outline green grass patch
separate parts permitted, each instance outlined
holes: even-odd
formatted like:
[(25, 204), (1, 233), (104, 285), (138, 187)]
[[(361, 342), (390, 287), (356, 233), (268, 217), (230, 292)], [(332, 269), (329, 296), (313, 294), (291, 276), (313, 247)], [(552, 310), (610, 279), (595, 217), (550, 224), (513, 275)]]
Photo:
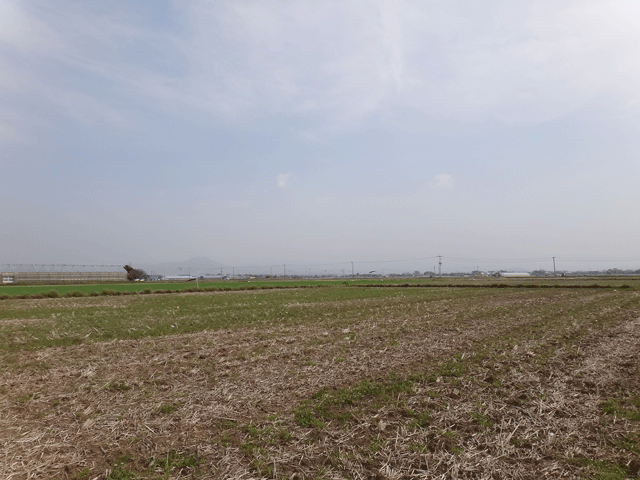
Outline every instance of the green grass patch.
[(414, 430), (420, 428), (428, 428), (430, 421), (430, 417), (428, 412), (415, 412), (411, 410), (407, 410), (404, 414), (408, 416), (413, 418), (407, 425), (410, 429)]
[(186, 473), (185, 470), (195, 471), (202, 462), (202, 460), (195, 454), (190, 454), (182, 453), (172, 449), (166, 455), (151, 462), (151, 469), (157, 473), (161, 473), (163, 479), (171, 478), (175, 474), (181, 476)]
[(484, 429), (489, 429), (494, 426), (494, 422), (487, 417), (487, 416), (480, 412), (471, 412), (470, 415), (477, 425)]
[(20, 396), (16, 398), (16, 403), (19, 405), (23, 406), (27, 404), (33, 397), (34, 399), (34, 394), (26, 394)]
[(83, 469), (76, 473), (77, 474), (73, 477), (74, 479), (75, 480), (86, 480), (88, 479), (91, 472), (91, 471), (88, 467), (84, 467)]
[(611, 277), (528, 278), (524, 283), (521, 279), (466, 277), (416, 278), (401, 278), (393, 277), (358, 279), (295, 279), (261, 279), (189, 282), (178, 283), (174, 282), (130, 282), (118, 284), (42, 285), (0, 285), (0, 299), (13, 298), (26, 295), (30, 298), (35, 295), (51, 298), (52, 291), (61, 296), (71, 291), (79, 292), (85, 295), (100, 293), (105, 289), (123, 294), (139, 293), (146, 294), (158, 292), (166, 293), (179, 292), (192, 292), (273, 289), (322, 287), (348, 287), (437, 288), (504, 288), (523, 289), (540, 288), (615, 289), (640, 290), (640, 277)]
[(304, 404), (294, 410), (294, 416), (295, 420), (301, 427), (308, 428), (317, 428), (319, 429), (324, 428), (325, 424), (321, 419), (316, 416), (315, 409)]
[[(355, 417), (353, 413), (365, 409), (375, 409), (394, 400), (400, 394), (409, 392), (413, 388), (414, 382), (408, 379), (402, 379), (393, 375), (385, 379), (363, 381), (353, 386), (330, 390), (325, 388), (318, 391), (308, 400), (303, 401), (294, 411), (295, 420), (301, 426), (309, 428), (323, 428), (327, 421), (337, 421), (341, 423), (353, 421)], [(424, 426), (428, 425), (428, 414), (413, 414), (415, 426)]]
[(585, 457), (571, 458), (567, 463), (586, 467), (596, 480), (624, 480), (628, 478), (626, 468), (612, 462), (599, 460), (589, 459)]
[(634, 421), (640, 421), (640, 397), (629, 397), (631, 398), (617, 399), (610, 399), (603, 402), (601, 406), (602, 411), (606, 414), (628, 419)]
[(106, 480), (137, 480), (141, 478), (136, 472), (128, 468), (128, 463), (131, 461), (126, 457), (122, 457), (116, 461), (110, 471), (106, 476)]
[(130, 390), (132, 387), (124, 382), (115, 381), (109, 383), (105, 385), (105, 389), (112, 391), (120, 391), (122, 392)]
[(174, 412), (176, 408), (176, 404), (163, 404), (156, 410), (162, 415), (168, 415)]
[[(403, 317), (408, 306), (417, 312), (428, 311), (430, 303), (444, 299), (468, 298), (468, 302), (492, 295), (490, 291), (477, 290), (467, 294), (441, 289), (437, 291), (420, 289), (357, 289), (338, 287), (334, 288), (291, 288), (266, 291), (262, 290), (215, 294), (189, 295), (122, 295), (114, 288), (102, 290), (103, 294), (81, 298), (57, 298), (37, 300), (17, 300), (7, 303), (0, 311), (0, 349), (9, 352), (105, 341), (189, 333), (227, 328), (257, 328), (261, 326), (317, 324), (319, 320), (329, 328), (382, 314)], [(29, 319), (23, 324), (19, 322), (23, 319)]]

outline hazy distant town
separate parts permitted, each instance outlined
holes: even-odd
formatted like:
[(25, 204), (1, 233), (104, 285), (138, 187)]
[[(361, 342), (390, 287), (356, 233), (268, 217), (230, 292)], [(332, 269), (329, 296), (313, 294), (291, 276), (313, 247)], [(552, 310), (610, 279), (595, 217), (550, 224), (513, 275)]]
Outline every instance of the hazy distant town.
[[(564, 277), (587, 276), (627, 276), (640, 275), (640, 269), (605, 268), (601, 269), (550, 269), (514, 267), (483, 269), (479, 267), (473, 268), (446, 268), (447, 257), (437, 256), (435, 264), (431, 269), (416, 268), (420, 262), (414, 262), (415, 267), (411, 268), (411, 261), (398, 262), (396, 266), (389, 262), (346, 262), (342, 264), (310, 265), (229, 266), (205, 257), (194, 257), (185, 261), (150, 264), (104, 265), (38, 264), (20, 264), (0, 263), (3, 284), (20, 283), (36, 283), (66, 281), (171, 281), (175, 282), (228, 280), (249, 281), (253, 279), (297, 279), (402, 278), (423, 278), (452, 277), (469, 278), (492, 277)], [(554, 266), (556, 259), (552, 257)]]

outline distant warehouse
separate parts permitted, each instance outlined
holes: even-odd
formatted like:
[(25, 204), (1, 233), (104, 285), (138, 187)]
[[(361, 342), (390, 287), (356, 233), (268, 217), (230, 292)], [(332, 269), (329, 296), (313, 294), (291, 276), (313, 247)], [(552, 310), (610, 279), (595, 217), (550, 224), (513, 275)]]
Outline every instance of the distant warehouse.
[(115, 265), (38, 265), (16, 264), (0, 264), (0, 277), (3, 284), (51, 284), (84, 283), (102, 283), (127, 282), (127, 273), (121, 266)]
[(522, 272), (499, 272), (495, 275), (498, 276), (510, 278), (526, 278), (532, 276), (528, 273)]

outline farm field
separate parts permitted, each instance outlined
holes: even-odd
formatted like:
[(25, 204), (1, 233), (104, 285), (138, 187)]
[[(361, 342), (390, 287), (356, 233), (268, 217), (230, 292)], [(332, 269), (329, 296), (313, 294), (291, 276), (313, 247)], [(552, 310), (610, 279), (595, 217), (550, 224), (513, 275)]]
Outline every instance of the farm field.
[(24, 285), (20, 284), (10, 285), (0, 285), (0, 300), (18, 296), (31, 297), (39, 297), (48, 296), (53, 292), (58, 296), (114, 295), (164, 293), (175, 292), (247, 290), (278, 288), (354, 286), (397, 286), (450, 287), (514, 286), (527, 287), (577, 287), (598, 286), (608, 288), (618, 287), (640, 288), (640, 276), (604, 276), (600, 277), (578, 276), (561, 278), (545, 277), (513, 278), (479, 277), (450, 277), (434, 278), (412, 277), (406, 278), (394, 277), (354, 279), (350, 278), (336, 279), (263, 279), (174, 282), (136, 282), (101, 284), (92, 284)]
[[(11, 299), (0, 301), (0, 470), (7, 479), (48, 478), (69, 479), (272, 478), (276, 479), (577, 478), (610, 479), (640, 478), (640, 291), (637, 279), (475, 280), (477, 288), (456, 288), (473, 279), (433, 280), (434, 289), (412, 285), (375, 288), (371, 282), (333, 282), (325, 288), (280, 288), (182, 293)], [(534, 284), (553, 288), (526, 288)]]

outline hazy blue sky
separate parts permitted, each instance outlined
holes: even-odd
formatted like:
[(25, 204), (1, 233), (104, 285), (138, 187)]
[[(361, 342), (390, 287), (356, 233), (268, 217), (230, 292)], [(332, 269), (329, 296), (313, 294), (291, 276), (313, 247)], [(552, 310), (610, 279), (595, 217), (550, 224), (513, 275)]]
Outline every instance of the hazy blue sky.
[[(0, 0), (0, 262), (71, 263), (143, 263), (180, 260), (201, 254), (228, 265), (298, 264), (422, 258), (437, 255), (473, 259), (467, 263), (491, 269), (497, 259), (563, 258), (563, 268), (640, 267), (640, 1), (321, 1), (40, 1)], [(433, 269), (433, 259), (415, 265), (417, 269)], [(530, 268), (553, 268), (547, 261)]]

